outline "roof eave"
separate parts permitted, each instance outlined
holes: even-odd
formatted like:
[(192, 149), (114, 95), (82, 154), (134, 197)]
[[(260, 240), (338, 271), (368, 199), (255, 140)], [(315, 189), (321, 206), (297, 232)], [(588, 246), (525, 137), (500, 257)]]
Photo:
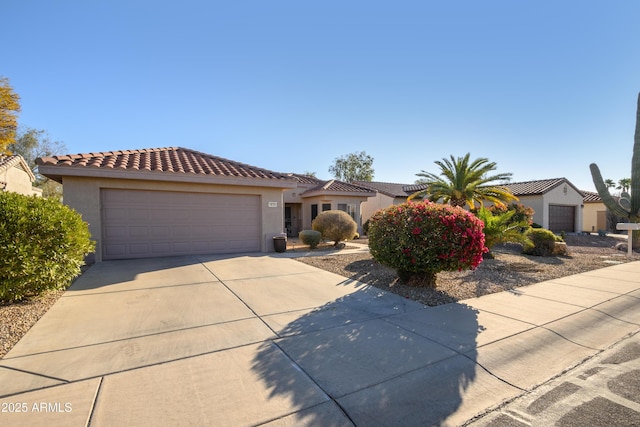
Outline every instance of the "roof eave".
[[(576, 187), (565, 177), (560, 178), (545, 180), (532, 181), (513, 183), (502, 184), (497, 186), (505, 187), (512, 191), (512, 194), (518, 197), (537, 196), (544, 195), (563, 184), (567, 184), (573, 188), (579, 194), (584, 197), (583, 192)], [(517, 192), (511, 190), (510, 186), (517, 185), (529, 184), (539, 182), (543, 182), (546, 181), (554, 181), (540, 190), (523, 192), (524, 193)]]
[(519, 198), (523, 197), (536, 196), (540, 196), (545, 194), (545, 192), (541, 192), (532, 192), (522, 193), (512, 192), (513, 195)]
[(39, 166), (39, 173), (60, 183), (64, 177), (79, 177), (135, 180), (192, 183), (235, 185), (265, 187), (288, 189), (292, 189), (297, 187), (297, 181), (290, 179), (238, 177), (220, 176), (201, 174), (141, 171), (126, 171), (114, 169), (92, 168), (81, 168), (62, 166), (56, 166), (43, 164)]
[(367, 198), (371, 197), (375, 197), (376, 193), (374, 192), (356, 192), (342, 191), (320, 190), (313, 190), (302, 193), (300, 196), (302, 198), (307, 198), (321, 196), (331, 196), (333, 197), (338, 196), (359, 197), (363, 197)]
[(1, 170), (7, 170), (12, 167), (18, 167), (27, 173), (32, 183), (35, 181), (35, 176), (24, 158), (20, 155), (14, 155), (8, 157), (14, 157), (4, 164)]

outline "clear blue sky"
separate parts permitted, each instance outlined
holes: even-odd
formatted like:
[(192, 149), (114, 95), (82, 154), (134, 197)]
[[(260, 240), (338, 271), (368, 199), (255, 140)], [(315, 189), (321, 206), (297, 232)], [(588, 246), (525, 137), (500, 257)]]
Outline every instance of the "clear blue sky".
[(181, 146), (281, 172), (315, 171), (320, 178), (331, 178), (328, 169), (336, 157), (361, 150), (374, 157), (375, 181), (412, 183), (420, 170), (438, 172), (433, 162), (449, 155), (485, 157), (498, 163), (498, 172), (513, 172), (513, 182), (565, 176), (583, 190), (594, 190), (588, 166), (596, 161), (606, 179), (629, 177), (637, 98), (640, 87), (640, 1), (632, 0), (609, 1), (425, 1), (279, 1), (5, 0), (2, 5), (2, 57), (0, 75), (7, 77), (23, 101), (19, 124), (48, 131), (52, 139), (63, 141), (71, 153), (174, 146)]

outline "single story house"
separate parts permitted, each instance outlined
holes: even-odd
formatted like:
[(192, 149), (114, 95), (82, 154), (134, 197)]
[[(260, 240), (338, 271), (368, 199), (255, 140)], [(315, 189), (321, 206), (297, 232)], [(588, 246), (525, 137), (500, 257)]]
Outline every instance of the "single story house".
[(590, 232), (597, 232), (601, 230), (608, 230), (607, 217), (607, 209), (598, 193), (597, 192), (583, 191), (584, 197), (583, 222), (583, 231)]
[(283, 191), (298, 189), (300, 182), (294, 176), (271, 171), (184, 148), (170, 147), (149, 149), (103, 152), (48, 157), (36, 159), (40, 173), (64, 185), (64, 203), (80, 213), (89, 226), (92, 237), (96, 242), (95, 262), (117, 259), (199, 254), (254, 252), (268, 252), (273, 250), (273, 237), (283, 232)]
[(359, 232), (362, 232), (362, 220), (363, 214), (361, 206), (371, 197), (375, 197), (377, 193), (366, 187), (337, 180), (320, 180), (312, 176), (293, 174), (288, 175), (298, 182), (296, 189), (289, 189), (284, 192), (284, 222), (287, 235), (297, 237), (299, 232), (305, 229), (311, 229), (311, 223), (320, 212), (331, 210), (341, 210), (347, 212), (357, 223)]
[(354, 184), (371, 190), (375, 192), (374, 196), (367, 199), (362, 206), (362, 218), (365, 223), (378, 209), (384, 209), (392, 205), (398, 205), (406, 202), (408, 197), (418, 191), (424, 190), (426, 186), (422, 184), (406, 184), (379, 182), (354, 181)]
[(37, 158), (40, 173), (63, 184), (66, 204), (77, 210), (88, 223), (92, 237), (96, 242), (95, 263), (103, 260), (181, 255), (249, 252), (269, 252), (273, 250), (273, 237), (285, 233), (297, 237), (299, 231), (311, 228), (311, 221), (322, 211), (333, 209), (348, 212), (361, 229), (361, 204), (376, 193), (368, 189), (336, 180), (325, 181), (305, 175), (275, 172), (184, 148), (171, 147), (94, 153)]
[(566, 177), (504, 184), (519, 200), (520, 204), (531, 207), (535, 211), (533, 221), (545, 228), (557, 233), (562, 232), (583, 232), (583, 220), (584, 196)]
[(0, 191), (8, 191), (26, 195), (32, 195), (41, 196), (43, 191), (39, 188), (33, 187), (33, 182), (35, 181), (35, 177), (33, 173), (22, 156), (18, 155), (12, 155), (8, 156), (0, 155)]
[[(610, 233), (619, 233), (626, 234), (626, 231), (620, 231), (616, 229), (617, 223), (629, 221), (624, 217), (618, 217), (611, 212), (604, 203), (597, 192), (582, 191), (585, 195), (584, 204), (584, 222), (583, 227), (585, 232), (597, 232), (604, 231)], [(619, 202), (620, 196), (615, 194), (613, 197), (616, 202)]]
[[(543, 227), (555, 232), (578, 232), (583, 231), (583, 222), (584, 195), (572, 183), (565, 178), (550, 179), (504, 184), (518, 198), (519, 202), (534, 209), (535, 213), (533, 221)], [(365, 186), (377, 192), (376, 196), (367, 200), (363, 205), (363, 221), (367, 221), (376, 210), (385, 208), (391, 205), (404, 202), (409, 195), (425, 188), (423, 184), (393, 184), (378, 182), (357, 182), (358, 185)]]

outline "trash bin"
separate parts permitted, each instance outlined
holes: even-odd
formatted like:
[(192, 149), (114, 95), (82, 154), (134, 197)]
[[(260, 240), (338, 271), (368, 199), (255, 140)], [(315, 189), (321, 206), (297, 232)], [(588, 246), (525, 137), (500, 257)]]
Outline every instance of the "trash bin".
[(277, 252), (282, 253), (286, 251), (286, 244), (287, 240), (286, 236), (274, 236), (273, 238), (274, 250)]

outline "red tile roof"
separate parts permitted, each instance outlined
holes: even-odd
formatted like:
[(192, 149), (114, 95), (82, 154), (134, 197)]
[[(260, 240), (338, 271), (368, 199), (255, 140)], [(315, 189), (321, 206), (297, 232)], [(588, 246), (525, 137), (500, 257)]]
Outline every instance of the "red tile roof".
[(380, 182), (370, 181), (356, 181), (355, 184), (376, 191), (380, 193), (394, 198), (399, 197), (405, 198), (412, 194), (417, 190), (413, 191), (407, 190), (408, 187), (412, 187), (411, 185), (395, 183)]
[(520, 196), (539, 195), (544, 194), (558, 186), (564, 183), (568, 184), (580, 194), (582, 194), (582, 192), (576, 188), (565, 178), (556, 178), (554, 179), (550, 179), (522, 182), (501, 184), (500, 186), (508, 188), (514, 195), (520, 197)]
[(14, 165), (19, 163), (19, 157), (15, 155), (8, 156), (0, 155), (0, 171), (6, 170)]
[(315, 177), (310, 175), (306, 175), (300, 174), (290, 173), (287, 175), (295, 179), (299, 182), (305, 184), (317, 184), (324, 181), (321, 181)]
[(296, 174), (289, 174), (290, 177), (294, 178), (306, 188), (301, 194), (302, 197), (307, 197), (311, 195), (316, 195), (326, 193), (333, 193), (350, 194), (369, 197), (376, 195), (371, 189), (358, 185), (355, 183), (349, 183), (333, 179), (331, 180), (321, 180), (313, 176)]
[[(566, 183), (585, 196), (585, 201), (600, 201), (598, 193), (591, 193), (579, 190), (565, 178), (550, 179), (511, 183), (499, 185), (509, 189), (514, 195), (519, 196), (537, 195), (544, 194), (561, 184)], [(374, 190), (391, 197), (406, 197), (418, 191), (425, 190), (426, 184), (405, 184), (378, 182), (374, 182), (356, 181), (355, 184)]]
[(325, 182), (319, 187), (324, 190), (330, 191), (343, 192), (371, 192), (371, 190), (367, 188), (353, 184), (344, 182), (337, 180), (330, 180)]
[(405, 185), (402, 190), (410, 195), (415, 193), (419, 191), (422, 191), (427, 189), (427, 184), (413, 184), (409, 185)]
[(19, 155), (11, 155), (7, 156), (0, 154), (0, 172), (6, 171), (13, 167), (16, 167), (25, 171), (32, 181), (36, 178), (35, 177), (23, 157)]
[(584, 202), (587, 203), (591, 203), (602, 202), (602, 200), (600, 196), (597, 192), (583, 191), (582, 192), (584, 196)]
[(37, 165), (56, 166), (61, 168), (117, 170), (128, 171), (155, 172), (232, 177), (239, 177), (269, 179), (291, 179), (286, 175), (184, 148), (175, 147), (102, 152), (57, 156), (36, 159)]

